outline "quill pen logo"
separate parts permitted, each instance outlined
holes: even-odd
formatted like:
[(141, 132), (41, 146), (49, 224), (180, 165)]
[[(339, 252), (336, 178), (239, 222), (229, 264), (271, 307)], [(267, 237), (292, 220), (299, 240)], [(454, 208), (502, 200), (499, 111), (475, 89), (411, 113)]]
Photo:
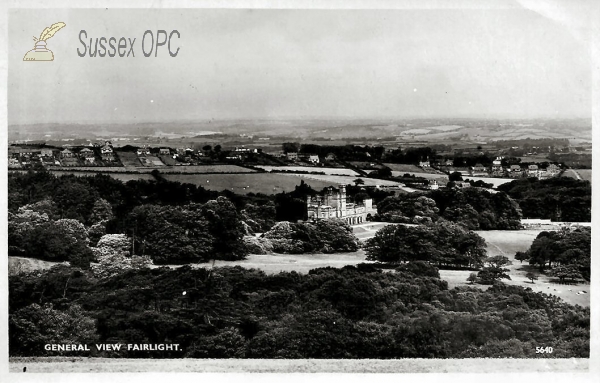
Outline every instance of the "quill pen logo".
[(54, 34), (67, 25), (63, 22), (58, 22), (49, 27), (45, 28), (41, 34), (39, 38), (33, 37), (35, 44), (34, 49), (27, 52), (22, 61), (53, 61), (54, 57), (53, 52), (47, 48), (47, 40), (54, 36)]

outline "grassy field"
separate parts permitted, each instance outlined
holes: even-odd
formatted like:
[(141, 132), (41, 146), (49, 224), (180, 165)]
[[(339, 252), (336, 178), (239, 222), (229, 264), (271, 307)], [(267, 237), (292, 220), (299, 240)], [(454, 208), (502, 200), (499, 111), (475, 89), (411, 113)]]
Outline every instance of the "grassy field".
[(592, 169), (575, 169), (577, 170), (573, 170), (581, 177), (581, 179), (585, 180), (592, 181)]
[(257, 171), (255, 170), (235, 165), (225, 164), (221, 165), (201, 165), (179, 166), (169, 167), (171, 168), (160, 169), (161, 173), (168, 173), (172, 172), (181, 173), (244, 173), (253, 173)]
[(139, 180), (141, 179), (150, 181), (155, 179), (151, 174), (147, 173), (126, 173), (106, 172), (108, 173), (100, 172), (83, 172), (79, 171), (75, 172), (63, 171), (54, 171), (51, 173), (57, 176), (65, 175), (88, 176), (92, 177), (98, 174), (105, 174), (120, 181), (125, 182), (132, 180)]
[(122, 152), (120, 151), (116, 153), (121, 161), (121, 163), (126, 167), (132, 168), (143, 166), (135, 152)]
[[(38, 357), (18, 358), (9, 358), (9, 372), (17, 374), (27, 367), (27, 373), (86, 372), (189, 372), (220, 373), (394, 373), (466, 373), (547, 372), (589, 372), (589, 359), (467, 359), (404, 359), (388, 360), (366, 359), (357, 360), (341, 359), (278, 359), (146, 359), (62, 357)], [(327, 380), (335, 378), (331, 375)], [(310, 378), (320, 378), (316, 375)]]
[[(254, 193), (275, 194), (294, 190), (295, 186), (299, 185), (301, 180), (296, 177), (289, 175), (269, 173), (258, 173), (254, 174), (182, 174), (165, 174), (164, 178), (170, 181), (175, 181), (185, 183), (192, 183), (203, 187), (207, 189), (220, 191), (227, 189), (240, 194)], [(334, 182), (328, 182), (325, 180), (305, 179), (303, 180), (316, 190), (320, 190), (325, 187), (337, 184)]]
[(522, 162), (541, 162), (550, 161), (547, 156), (547, 154), (534, 154), (536, 155), (531, 155), (519, 157), (517, 158), (520, 158)]
[[(303, 174), (289, 174), (288, 177), (296, 177), (304, 179), (308, 184), (310, 180), (314, 180), (326, 182), (330, 185), (346, 184), (354, 184), (354, 180), (358, 177), (354, 176), (325, 175)], [(364, 177), (359, 177), (364, 181), (364, 185), (367, 186), (386, 185), (390, 186), (399, 185), (397, 182), (385, 180), (373, 179), (368, 178)]]
[(165, 165), (170, 166), (174, 166), (178, 163), (177, 162), (171, 155), (159, 155), (158, 157)]
[[(441, 180), (445, 182), (448, 182), (448, 176), (444, 174), (426, 173), (422, 172), (410, 172), (409, 174), (413, 175), (417, 177), (422, 177), (428, 179), (432, 179)], [(392, 171), (392, 175), (395, 177), (400, 177), (407, 173), (408, 172), (402, 171)]]
[(402, 172), (402, 174), (407, 173), (415, 173), (415, 172), (419, 173), (424, 172), (422, 168), (415, 165), (406, 164), (384, 163), (384, 165), (388, 167), (393, 171)]
[(69, 264), (66, 262), (51, 262), (37, 259), (18, 257), (8, 256), (8, 275), (14, 275), (18, 274), (22, 272), (29, 272), (37, 270), (44, 270), (49, 269), (55, 265), (64, 264)]
[(289, 171), (312, 172), (322, 172), (328, 175), (335, 175), (358, 176), (358, 174), (353, 170), (345, 168), (318, 167), (291, 166), (280, 166), (260, 165), (255, 166), (268, 171), (276, 170), (274, 171)]
[(503, 184), (508, 183), (514, 180), (515, 179), (503, 178), (479, 177), (467, 176), (463, 176), (463, 179), (469, 179), (475, 181), (481, 180), (486, 183), (490, 183), (493, 184), (494, 189), (495, 188)]
[[(355, 252), (330, 254), (293, 254), (261, 255), (253, 254), (248, 256), (247, 259), (239, 261), (216, 261), (214, 267), (233, 266), (241, 266), (245, 268), (250, 268), (259, 269), (268, 274), (275, 274), (281, 272), (289, 272), (294, 271), (305, 274), (311, 270), (316, 268), (329, 267), (341, 268), (347, 265), (355, 265), (361, 263), (369, 263), (365, 259), (365, 254), (363, 250), (359, 250)], [(194, 267), (212, 267), (212, 262), (195, 264)]]

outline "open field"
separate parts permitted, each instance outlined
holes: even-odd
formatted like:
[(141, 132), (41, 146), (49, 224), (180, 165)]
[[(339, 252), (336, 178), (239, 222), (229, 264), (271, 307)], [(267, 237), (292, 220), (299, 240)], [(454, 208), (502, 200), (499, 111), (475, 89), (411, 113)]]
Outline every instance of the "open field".
[(593, 173), (592, 169), (575, 169), (574, 171), (584, 180), (592, 181), (592, 173)]
[(370, 238), (374, 237), (376, 232), (382, 228), (391, 224), (386, 222), (369, 222), (358, 225), (352, 226), (353, 232), (358, 239), (362, 241), (365, 241)]
[[(301, 180), (296, 177), (289, 175), (270, 173), (257, 173), (253, 174), (168, 174), (164, 174), (164, 178), (170, 181), (175, 181), (183, 183), (191, 183), (201, 186), (206, 189), (221, 191), (227, 189), (241, 194), (254, 193), (275, 194), (294, 190), (295, 186), (299, 185)], [(320, 190), (327, 186), (336, 185), (336, 182), (327, 182), (327, 180), (311, 179), (304, 179), (304, 181), (316, 190)], [(331, 176), (322, 176), (325, 177), (333, 177)]]
[(51, 262), (37, 259), (29, 258), (8, 256), (8, 271), (9, 275), (14, 275), (23, 272), (29, 272), (37, 270), (44, 270), (49, 269), (55, 265), (64, 264), (68, 264), (68, 262)]
[(486, 183), (491, 183), (493, 186), (495, 188), (503, 184), (508, 183), (514, 180), (515, 179), (505, 178), (495, 178), (487, 177), (467, 176), (463, 176), (463, 180), (469, 179), (475, 181), (481, 180)]
[(260, 165), (256, 165), (257, 168), (261, 168), (268, 171), (286, 171), (315, 172), (322, 172), (328, 175), (338, 175), (355, 176), (359, 175), (353, 170), (345, 168), (318, 167), (310, 166), (280, 166)]
[(543, 153), (541, 154), (534, 154), (525, 156), (517, 157), (520, 158), (522, 162), (543, 162), (550, 161), (547, 157), (548, 155)]
[(195, 372), (218, 373), (385, 373), (462, 373), (550, 372), (589, 372), (589, 359), (466, 359), (396, 359), (388, 360), (366, 359), (357, 360), (343, 359), (195, 359), (147, 359), (63, 357), (34, 357), (20, 358), (9, 358), (9, 372), (14, 373), (21, 372), (25, 366), (28, 373), (79, 372)]
[(52, 174), (59, 176), (65, 175), (88, 176), (92, 177), (98, 174), (105, 174), (120, 181), (125, 182), (133, 180), (146, 180), (150, 181), (155, 179), (151, 174), (147, 173), (126, 173), (106, 172), (108, 173), (100, 172), (90, 172), (78, 171), (74, 172), (64, 171), (53, 171)]
[(351, 165), (364, 170), (369, 169), (380, 169), (384, 167), (385, 166), (380, 165), (380, 164), (368, 161), (346, 161)]
[[(341, 184), (345, 185), (350, 184), (354, 184), (354, 180), (358, 177), (327, 175), (301, 174), (289, 174), (288, 177), (298, 177), (303, 179), (309, 183), (308, 180), (317, 180), (327, 182), (331, 185), (336, 185)], [(400, 186), (401, 189), (407, 189), (407, 191), (412, 191), (413, 189), (402, 187), (402, 185), (397, 182), (387, 180), (373, 179), (365, 177), (360, 177), (364, 182), (364, 186), (374, 186), (378, 185), (387, 186)]]
[[(268, 274), (275, 274), (281, 272), (289, 272), (294, 271), (305, 274), (314, 268), (331, 267), (340, 268), (349, 265), (356, 265), (362, 263), (370, 263), (365, 258), (365, 254), (363, 250), (359, 250), (355, 252), (330, 254), (295, 254), (259, 255), (253, 254), (248, 256), (247, 259), (239, 261), (215, 261), (214, 267), (233, 266), (241, 266), (245, 268), (252, 268), (259, 269)], [(212, 267), (212, 262), (194, 264), (195, 267)]]
[(134, 167), (132, 168), (143, 166), (135, 152), (131, 152), (119, 151), (117, 153), (121, 162), (125, 167), (129, 168)]
[(396, 171), (392, 171), (392, 175), (395, 177), (400, 177), (407, 173), (408, 173), (415, 176), (416, 177), (421, 177), (426, 179), (430, 179), (441, 180), (445, 182), (448, 182), (448, 176), (444, 174), (426, 173), (422, 172), (414, 172)]
[(568, 169), (562, 173), (561, 177), (568, 177), (576, 179), (582, 179), (582, 178), (578, 172), (573, 169)]
[(422, 173), (424, 169), (415, 165), (407, 164), (383, 163), (387, 167), (388, 167), (393, 171), (402, 172), (402, 174), (407, 173)]
[(177, 163), (177, 161), (173, 159), (174, 158), (170, 155), (159, 155), (158, 157), (165, 165), (170, 166), (175, 166)]
[(255, 170), (243, 167), (236, 165), (224, 164), (219, 165), (200, 165), (178, 166), (167, 168), (160, 169), (161, 173), (227, 173), (253, 173), (257, 171)]

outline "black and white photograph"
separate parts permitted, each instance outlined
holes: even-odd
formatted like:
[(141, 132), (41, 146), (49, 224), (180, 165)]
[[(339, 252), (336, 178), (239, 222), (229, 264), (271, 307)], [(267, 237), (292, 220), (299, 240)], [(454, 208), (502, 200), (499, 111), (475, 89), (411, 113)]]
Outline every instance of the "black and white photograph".
[(365, 374), (452, 373), (575, 373), (586, 382), (597, 369), (592, 358), (599, 339), (591, 335), (598, 322), (593, 301), (598, 275), (592, 261), (592, 131), (595, 75), (594, 39), (600, 13), (593, 1), (518, 1), (328, 2), (208, 2), (204, 4), (100, 1), (85, 5), (64, 1), (49, 8), (37, 2), (11, 3), (5, 8), (6, 88), (3, 148), (3, 308), (5, 363), (9, 380), (77, 373), (310, 373), (356, 373)]

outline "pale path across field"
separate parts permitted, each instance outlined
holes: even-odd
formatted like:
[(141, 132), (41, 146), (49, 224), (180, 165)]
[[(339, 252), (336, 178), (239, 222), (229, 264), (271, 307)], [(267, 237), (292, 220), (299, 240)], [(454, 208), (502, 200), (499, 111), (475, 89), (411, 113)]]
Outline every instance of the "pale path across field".
[(417, 373), (421, 372), (442, 373), (446, 372), (451, 373), (461, 372), (466, 373), (479, 372), (497, 373), (516, 372), (587, 372), (589, 368), (589, 359), (509, 359), (406, 359), (388, 360), (366, 359), (361, 360), (339, 359), (205, 359), (120, 359), (69, 357), (58, 357), (18, 358), (9, 359), (9, 371), (13, 373), (22, 373), (23, 367), (27, 367), (27, 373), (80, 372), (208, 372), (217, 373), (221, 372), (234, 373), (315, 373), (319, 372), (338, 373)]

